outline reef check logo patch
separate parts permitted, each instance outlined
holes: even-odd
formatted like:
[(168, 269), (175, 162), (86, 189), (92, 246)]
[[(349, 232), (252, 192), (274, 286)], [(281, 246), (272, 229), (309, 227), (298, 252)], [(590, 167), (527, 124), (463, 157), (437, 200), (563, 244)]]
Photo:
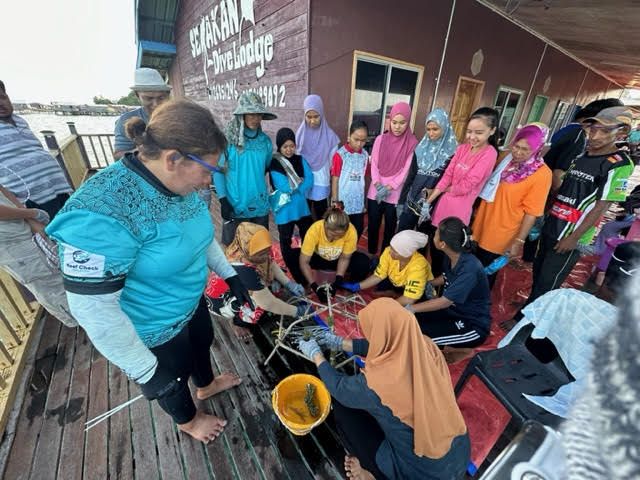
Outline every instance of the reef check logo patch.
[(100, 278), (104, 276), (105, 256), (85, 251), (69, 245), (64, 245), (62, 270), (65, 275), (77, 277), (94, 278)]

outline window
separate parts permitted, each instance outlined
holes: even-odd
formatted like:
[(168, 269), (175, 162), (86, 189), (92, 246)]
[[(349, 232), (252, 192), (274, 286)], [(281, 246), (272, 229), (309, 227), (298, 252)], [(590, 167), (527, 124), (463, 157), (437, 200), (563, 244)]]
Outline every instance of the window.
[(549, 126), (550, 130), (550, 134), (552, 135), (565, 125), (569, 110), (571, 104), (567, 102), (559, 101), (555, 109), (551, 120)]
[(423, 74), (423, 67), (355, 51), (355, 68), (352, 95), (352, 108), (350, 122), (361, 119), (367, 123), (371, 140), (384, 131), (385, 120), (393, 104), (403, 100), (413, 106), (416, 102)]
[(527, 123), (537, 122), (540, 121), (548, 101), (548, 97), (541, 95), (537, 95), (534, 100), (531, 107), (528, 118), (527, 119)]
[(515, 125), (516, 113), (519, 109), (519, 105), (523, 95), (523, 91), (518, 90), (507, 87), (499, 87), (494, 106), (494, 107), (499, 113), (498, 129), (503, 131), (504, 135), (499, 137), (499, 146), (503, 146), (510, 135), (512, 129)]

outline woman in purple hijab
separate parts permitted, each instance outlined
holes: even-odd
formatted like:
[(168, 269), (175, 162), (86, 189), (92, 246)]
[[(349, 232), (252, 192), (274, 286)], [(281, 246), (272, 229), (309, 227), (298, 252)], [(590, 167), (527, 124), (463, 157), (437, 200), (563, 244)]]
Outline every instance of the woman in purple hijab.
[(304, 101), (304, 119), (296, 133), (296, 143), (299, 155), (303, 156), (310, 166), (313, 173), (314, 181), (313, 187), (307, 192), (307, 197), (311, 211), (315, 219), (321, 219), (328, 206), (327, 202), (330, 192), (330, 170), (331, 160), (339, 145), (339, 138), (326, 121), (322, 99), (319, 95), (311, 94)]

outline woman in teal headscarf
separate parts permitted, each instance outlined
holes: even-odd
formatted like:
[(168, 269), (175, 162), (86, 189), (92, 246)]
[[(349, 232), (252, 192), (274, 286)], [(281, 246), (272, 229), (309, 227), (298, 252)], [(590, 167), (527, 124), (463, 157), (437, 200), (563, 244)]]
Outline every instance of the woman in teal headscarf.
[(436, 108), (426, 116), (425, 134), (415, 150), (414, 164), (412, 166), (401, 195), (399, 205), (403, 205), (403, 210), (400, 216), (398, 231), (416, 228), (421, 212), (423, 201), (426, 197), (425, 193), (435, 187), (457, 147), (455, 133), (450, 123), (447, 113), (442, 108)]

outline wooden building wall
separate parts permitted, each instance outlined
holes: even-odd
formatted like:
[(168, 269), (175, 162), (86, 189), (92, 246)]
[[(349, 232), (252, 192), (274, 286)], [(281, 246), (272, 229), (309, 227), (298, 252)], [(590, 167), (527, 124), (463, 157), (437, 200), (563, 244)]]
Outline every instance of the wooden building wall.
[[(424, 134), (423, 120), (431, 107), (451, 9), (451, 1), (428, 2), (410, 0), (400, 3), (370, 0), (365, 8), (355, 2), (324, 0), (311, 2), (310, 90), (323, 96), (329, 108), (327, 114), (336, 130), (343, 134), (348, 126), (350, 109), (353, 50), (360, 50), (424, 66), (424, 76), (417, 106), (416, 135)], [(535, 36), (473, 0), (457, 0), (442, 73), (435, 104), (449, 111), (452, 107), (460, 75), (485, 82), (479, 105), (493, 106), (499, 86), (506, 86), (523, 91), (523, 98), (515, 118), (525, 122), (536, 94), (549, 97), (541, 121), (550, 122), (558, 100), (583, 105), (589, 101), (611, 95), (620, 96), (619, 87), (551, 46)], [(472, 58), (480, 50), (484, 59), (479, 72), (472, 72)]]
[[(285, 126), (295, 127), (300, 123), (302, 102), (307, 93), (308, 49), (308, 0), (182, 0), (176, 22), (175, 35), (177, 54), (170, 71), (170, 79), (177, 94), (184, 95), (209, 107), (222, 125), (227, 123), (236, 105), (237, 96), (244, 90), (255, 89), (262, 97), (270, 111), (278, 115), (278, 119), (263, 123), (264, 130), (273, 137), (278, 128)], [(263, 71), (261, 61), (243, 65), (239, 62), (239, 45), (247, 46), (250, 40), (253, 35), (254, 58), (258, 39), (262, 39), (262, 51), (265, 58)], [(265, 45), (272, 41), (272, 55), (270, 59), (265, 54)], [(205, 48), (201, 48), (200, 32), (204, 30)], [(230, 59), (234, 68), (226, 68)], [(234, 15), (238, 18), (236, 29)], [(270, 34), (272, 40), (266, 40)]]

